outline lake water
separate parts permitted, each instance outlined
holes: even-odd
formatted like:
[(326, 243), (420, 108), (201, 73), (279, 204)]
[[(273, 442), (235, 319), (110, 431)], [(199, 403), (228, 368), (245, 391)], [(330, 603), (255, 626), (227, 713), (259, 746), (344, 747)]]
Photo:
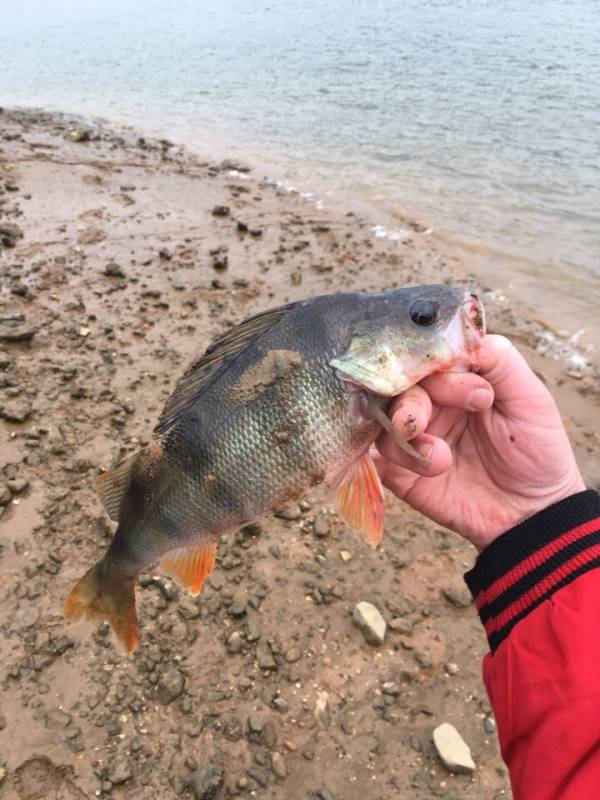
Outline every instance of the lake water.
[(436, 230), (471, 247), (497, 271), (505, 263), (534, 290), (552, 292), (556, 309), (565, 295), (578, 301), (565, 306), (570, 315), (594, 313), (600, 306), (600, 3), (596, 0), (154, 0), (21, 0), (4, 4), (0, 21), (0, 103), (40, 106), (127, 121), (200, 147), (212, 156), (238, 155), (309, 186), (324, 187), (365, 200), (372, 208), (425, 218)]

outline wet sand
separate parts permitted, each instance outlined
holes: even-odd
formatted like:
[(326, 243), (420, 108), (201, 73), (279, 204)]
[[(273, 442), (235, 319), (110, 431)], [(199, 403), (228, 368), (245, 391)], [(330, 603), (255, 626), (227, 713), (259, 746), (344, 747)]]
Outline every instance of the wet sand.
[[(598, 486), (599, 369), (544, 318), (543, 307), (527, 307), (510, 296), (497, 274), (489, 283), (474, 275), (469, 264), (442, 250), (417, 225), (398, 240), (375, 235), (373, 221), (348, 209), (325, 211), (234, 163), (210, 163), (168, 142), (55, 115), (5, 111), (0, 114), (0, 564), (2, 577), (1, 638), (0, 798), (71, 800), (101, 796), (116, 798), (244, 797), (355, 800), (498, 798), (511, 795), (499, 752), (479, 669), (486, 642), (461, 576), (474, 560), (474, 548), (387, 496), (386, 536), (375, 552), (344, 526), (322, 490), (283, 518), (273, 518), (220, 541), (217, 568), (196, 601), (160, 575), (141, 576), (138, 589), (139, 650), (129, 658), (116, 647), (104, 624), (66, 624), (61, 607), (70, 585), (102, 554), (112, 530), (92, 487), (99, 472), (146, 441), (163, 404), (181, 370), (218, 334), (257, 311), (299, 298), (344, 289), (374, 291), (434, 281), (482, 286), (491, 330), (512, 336), (556, 396), (589, 485)], [(454, 724), (471, 747), (477, 768), (473, 776), (450, 775), (436, 758), (431, 739), (432, 728), (445, 721)], [(389, 624), (383, 648), (370, 647), (352, 623), (352, 609), (363, 599), (376, 605)]]

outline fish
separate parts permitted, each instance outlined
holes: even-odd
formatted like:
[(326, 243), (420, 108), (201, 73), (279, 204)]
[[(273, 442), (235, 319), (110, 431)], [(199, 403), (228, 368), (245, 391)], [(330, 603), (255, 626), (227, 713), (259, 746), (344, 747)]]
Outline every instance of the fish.
[(334, 490), (341, 517), (375, 547), (381, 539), (384, 522), (384, 491), (368, 450), (384, 428), (415, 458), (423, 458), (393, 427), (386, 413), (392, 399), (437, 370), (475, 370), (486, 327), (483, 306), (475, 292), (441, 285), (398, 288), (382, 293), (336, 293), (290, 303), (255, 315), (215, 340), (180, 378), (155, 427), (149, 444), (99, 476), (96, 487), (104, 508), (117, 527), (105, 554), (70, 591), (63, 609), (68, 620), (105, 618), (128, 653), (136, 648), (138, 635), (135, 600), (136, 576), (159, 560), (161, 569), (195, 596), (215, 566), (218, 537), (289, 507), (323, 483)]

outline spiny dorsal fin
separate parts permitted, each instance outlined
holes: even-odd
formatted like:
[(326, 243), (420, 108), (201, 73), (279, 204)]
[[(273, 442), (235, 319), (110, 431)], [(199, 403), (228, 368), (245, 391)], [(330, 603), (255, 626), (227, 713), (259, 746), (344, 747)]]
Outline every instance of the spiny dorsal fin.
[(243, 351), (249, 345), (280, 322), (297, 303), (291, 303), (256, 315), (245, 321), (212, 342), (202, 357), (193, 363), (178, 381), (174, 391), (167, 401), (160, 418), (154, 430), (157, 434), (165, 431), (177, 418), (182, 410), (197, 399), (203, 392)]
[(116, 465), (98, 477), (96, 481), (96, 489), (102, 503), (106, 511), (112, 520), (118, 521), (119, 511), (122, 499), (130, 480), (132, 468), (139, 455), (139, 452), (127, 457)]
[(380, 542), (383, 532), (384, 510), (384, 498), (381, 483), (376, 469), (370, 456), (367, 451), (357, 461), (353, 462), (334, 484), (336, 488), (336, 498), (341, 515), (348, 525), (360, 531), (366, 541), (374, 547)]
[(161, 561), (160, 565), (162, 570), (175, 579), (189, 591), (195, 597), (200, 591), (204, 579), (212, 573), (215, 563), (217, 546), (216, 542), (208, 542), (196, 547), (188, 548), (181, 548), (168, 552)]

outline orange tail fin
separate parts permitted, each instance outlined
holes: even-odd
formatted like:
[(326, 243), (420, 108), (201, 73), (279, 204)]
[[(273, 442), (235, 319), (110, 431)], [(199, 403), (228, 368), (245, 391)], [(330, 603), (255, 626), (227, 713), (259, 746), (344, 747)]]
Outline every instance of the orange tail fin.
[(133, 652), (137, 644), (137, 627), (135, 599), (134, 579), (123, 575), (113, 569), (104, 561), (100, 561), (90, 569), (71, 591), (65, 602), (64, 611), (65, 617), (70, 620), (79, 620), (83, 615), (86, 619), (103, 618), (109, 622), (119, 640), (128, 652)]

